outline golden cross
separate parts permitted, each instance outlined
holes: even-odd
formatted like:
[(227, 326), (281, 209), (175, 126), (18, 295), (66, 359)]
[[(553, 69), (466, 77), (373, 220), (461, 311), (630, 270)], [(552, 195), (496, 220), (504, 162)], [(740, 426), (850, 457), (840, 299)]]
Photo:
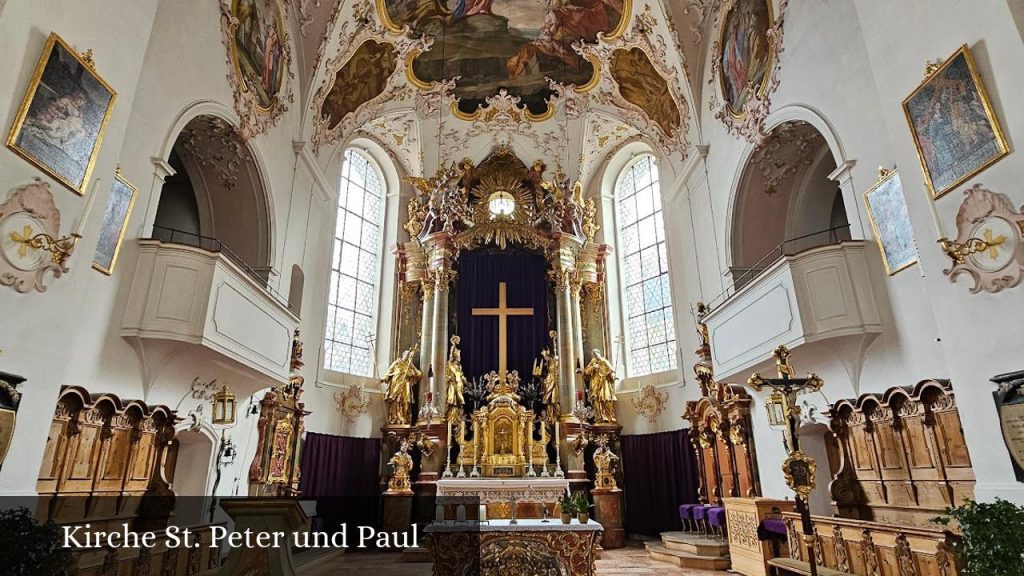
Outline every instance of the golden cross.
[(983, 233), (985, 242), (988, 246), (987, 252), (990, 259), (993, 260), (997, 260), (999, 256), (999, 251), (998, 246), (1002, 245), (1006, 241), (1006, 237), (1002, 235), (994, 238), (994, 231), (990, 228), (986, 228)]
[(534, 308), (507, 308), (507, 284), (503, 281), (499, 286), (499, 300), (497, 308), (472, 308), (472, 316), (497, 316), (499, 323), (498, 343), (499, 349), (499, 366), (498, 373), (503, 380), (507, 373), (507, 347), (508, 343), (507, 326), (507, 320), (509, 316), (534, 316)]

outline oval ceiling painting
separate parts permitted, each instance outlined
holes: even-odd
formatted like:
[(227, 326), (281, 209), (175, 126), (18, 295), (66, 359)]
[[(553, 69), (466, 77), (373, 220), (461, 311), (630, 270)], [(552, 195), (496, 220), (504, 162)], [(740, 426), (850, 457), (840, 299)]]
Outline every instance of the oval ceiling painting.
[(631, 0), (377, 0), (387, 27), (395, 31), (407, 25), (416, 36), (427, 35), (436, 39), (431, 49), (415, 58), (409, 73), (413, 79), (425, 84), (458, 76), (455, 92), (461, 113), (471, 114), (503, 88), (519, 97), (531, 114), (540, 115), (547, 111), (547, 100), (551, 94), (546, 77), (565, 84), (584, 85), (593, 80), (595, 72), (593, 65), (574, 51), (571, 44), (578, 41), (593, 43), (601, 33), (611, 37), (622, 35), (629, 17)]
[(753, 97), (758, 97), (764, 88), (770, 61), (770, 53), (768, 35), (772, 17), (769, 3), (773, 0), (736, 0), (725, 17), (720, 43), (721, 89), (730, 112), (737, 116), (742, 115), (747, 102)]
[(256, 94), (259, 107), (266, 109), (272, 108), (283, 85), (286, 64), (283, 45), (284, 40), (282, 15), (276, 0), (233, 0), (231, 9), (234, 25), (231, 52), (238, 76), (242, 79), (246, 88)]

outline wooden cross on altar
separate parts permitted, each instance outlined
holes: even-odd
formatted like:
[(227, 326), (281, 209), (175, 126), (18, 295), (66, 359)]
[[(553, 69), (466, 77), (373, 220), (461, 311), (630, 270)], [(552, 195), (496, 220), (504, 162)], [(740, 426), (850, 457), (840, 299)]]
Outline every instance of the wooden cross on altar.
[(497, 308), (472, 308), (472, 316), (497, 316), (499, 323), (498, 345), (499, 349), (499, 362), (498, 373), (503, 380), (507, 373), (507, 348), (508, 344), (507, 325), (508, 316), (534, 316), (534, 308), (507, 308), (507, 284), (503, 281), (499, 286), (499, 300)]

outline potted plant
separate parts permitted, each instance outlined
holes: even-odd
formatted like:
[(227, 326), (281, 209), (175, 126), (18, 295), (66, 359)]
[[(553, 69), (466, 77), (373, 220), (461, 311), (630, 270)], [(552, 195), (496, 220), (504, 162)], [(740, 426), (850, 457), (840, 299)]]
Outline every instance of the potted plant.
[(954, 553), (966, 576), (1014, 576), (1020, 574), (1021, 564), (1024, 559), (1024, 508), (998, 498), (992, 503), (980, 503), (967, 499), (962, 506), (946, 509), (944, 517), (935, 518), (932, 522), (948, 525), (954, 522), (958, 526), (961, 537), (953, 541)]
[(586, 524), (589, 520), (589, 512), (590, 504), (586, 496), (583, 492), (577, 492), (574, 497), (575, 510), (576, 510), (578, 519), (581, 524)]
[(561, 520), (563, 524), (570, 524), (575, 511), (576, 504), (574, 496), (573, 496), (566, 492), (558, 501), (561, 515)]
[(27, 508), (22, 508), (0, 511), (0, 556), (6, 559), (3, 568), (3, 573), (13, 576), (52, 576), (63, 575), (71, 559), (70, 551), (62, 546), (61, 530), (51, 521), (39, 525)]

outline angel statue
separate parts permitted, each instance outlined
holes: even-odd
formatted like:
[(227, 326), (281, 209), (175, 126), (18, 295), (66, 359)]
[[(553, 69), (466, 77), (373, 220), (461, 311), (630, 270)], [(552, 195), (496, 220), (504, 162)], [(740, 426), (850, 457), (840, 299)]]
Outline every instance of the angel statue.
[(415, 366), (412, 361), (416, 347), (405, 351), (389, 367), (384, 376), (380, 379), (381, 383), (386, 385), (385, 401), (387, 405), (387, 425), (409, 425), (409, 409), (411, 402), (411, 393), (412, 387), (422, 376), (422, 371)]
[(399, 450), (392, 456), (388, 463), (393, 470), (393, 474), (388, 483), (388, 488), (385, 494), (411, 494), (410, 472), (413, 466), (413, 459), (408, 453), (410, 446), (409, 439), (402, 438)]
[(464, 391), (466, 380), (461, 363), (460, 339), (459, 335), (453, 335), (450, 340), (451, 346), (446, 366), (446, 379), (447, 383), (446, 400), (447, 404), (446, 419), (452, 422), (460, 422), (464, 404)]
[(617, 400), (615, 393), (615, 384), (616, 378), (615, 369), (607, 358), (602, 356), (599, 349), (594, 349), (591, 361), (584, 369), (584, 378), (589, 389), (592, 407), (594, 411), (594, 423), (616, 423), (616, 418), (614, 405)]

